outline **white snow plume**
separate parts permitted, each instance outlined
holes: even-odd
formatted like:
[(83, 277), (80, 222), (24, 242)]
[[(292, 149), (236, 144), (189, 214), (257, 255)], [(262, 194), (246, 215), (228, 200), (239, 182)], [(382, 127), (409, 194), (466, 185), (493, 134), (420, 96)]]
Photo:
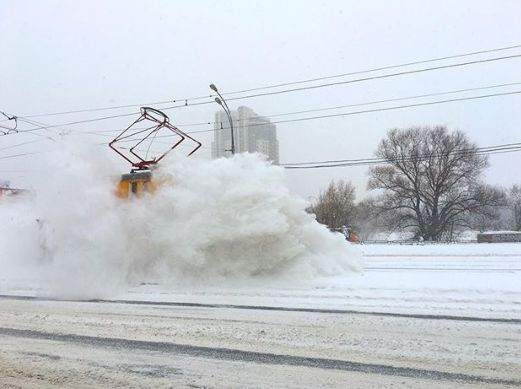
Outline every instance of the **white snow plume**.
[[(74, 298), (106, 297), (133, 283), (160, 279), (177, 284), (194, 283), (220, 285), (236, 282), (248, 283), (258, 280), (279, 280), (299, 282), (318, 276), (346, 273), (357, 268), (357, 251), (338, 234), (331, 233), (305, 212), (306, 202), (289, 194), (285, 186), (283, 169), (271, 165), (258, 155), (242, 154), (229, 159), (206, 161), (189, 158), (168, 160), (153, 173), (162, 184), (158, 192), (140, 199), (120, 200), (113, 195), (119, 173), (106, 161), (91, 159), (92, 149), (85, 153), (75, 145), (61, 145), (63, 151), (54, 154), (46, 180), (35, 184), (35, 198), (16, 211), (24, 222), (23, 239), (43, 242), (44, 250), (39, 255), (43, 278), (52, 282), (54, 292), (61, 297)], [(34, 261), (34, 247), (9, 247), (18, 241), (16, 236), (2, 244), (0, 255), (9, 252), (20, 261)], [(36, 222), (31, 226), (31, 220), (42, 219), (39, 231)]]
[(0, 286), (9, 279), (24, 279), (31, 276), (32, 272), (37, 266), (39, 262), (40, 248), (38, 237), (38, 224), (34, 215), (34, 208), (25, 196), (22, 198), (11, 196), (0, 197)]
[(117, 209), (118, 204), (113, 191), (117, 175), (108, 160), (91, 157), (99, 153), (99, 149), (74, 143), (66, 138), (56, 144), (46, 161), (47, 173), (39, 177), (34, 183), (32, 203), (33, 207), (32, 217), (39, 220), (38, 240), (40, 244), (40, 253), (39, 258), (41, 279), (54, 294), (68, 298), (97, 297), (107, 296), (116, 291), (125, 284), (126, 259), (125, 254), (127, 237), (122, 227)]
[(165, 186), (154, 196), (148, 198), (148, 208), (155, 221), (153, 225), (150, 240), (154, 242), (155, 254), (170, 271), (185, 277), (205, 277), (208, 281), (217, 278), (242, 278), (246, 277), (288, 275), (296, 279), (314, 276), (343, 273), (356, 267), (356, 253), (340, 234), (333, 234), (314, 220), (305, 210), (307, 203), (303, 200), (290, 195), (285, 185), (283, 169), (269, 164), (258, 154), (241, 154), (229, 159), (224, 158), (212, 161), (180, 160), (171, 160), (156, 173), (158, 177), (174, 184)]

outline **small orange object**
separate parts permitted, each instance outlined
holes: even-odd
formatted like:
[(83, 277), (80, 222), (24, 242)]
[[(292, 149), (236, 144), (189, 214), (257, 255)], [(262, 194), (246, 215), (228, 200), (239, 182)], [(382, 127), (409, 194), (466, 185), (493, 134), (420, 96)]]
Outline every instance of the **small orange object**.
[(143, 197), (145, 193), (154, 193), (158, 186), (157, 180), (152, 180), (152, 172), (149, 170), (144, 170), (142, 171), (136, 171), (122, 175), (117, 187), (116, 192), (117, 197), (124, 199), (135, 197), (139, 198)]

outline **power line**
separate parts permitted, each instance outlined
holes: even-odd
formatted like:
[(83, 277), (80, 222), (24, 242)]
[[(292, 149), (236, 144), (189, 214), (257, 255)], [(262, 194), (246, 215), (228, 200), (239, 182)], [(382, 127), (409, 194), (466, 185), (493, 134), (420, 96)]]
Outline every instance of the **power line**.
[(294, 167), (312, 165), (321, 165), (330, 164), (334, 166), (342, 164), (353, 164), (357, 165), (359, 164), (366, 165), (393, 162), (404, 162), (435, 157), (435, 158), (452, 155), (469, 155), (499, 151), (512, 150), (516, 150), (521, 149), (521, 143), (513, 143), (513, 144), (490, 146), (473, 149), (461, 149), (446, 153), (421, 154), (408, 156), (401, 156), (387, 159), (385, 158), (368, 158), (354, 159), (332, 160), (307, 162), (289, 163), (278, 165), (285, 167)]
[(444, 153), (425, 154), (406, 156), (402, 156), (388, 159), (382, 158), (368, 158), (354, 159), (332, 160), (307, 162), (289, 163), (278, 165), (288, 169), (309, 169), (333, 167), (362, 166), (385, 164), (393, 162), (403, 162), (420, 160), (424, 160), (430, 158), (437, 158), (452, 155), (460, 156), (471, 155), (493, 154), (507, 152), (516, 152), (521, 151), (521, 143), (510, 143), (501, 145), (489, 146), (473, 149), (464, 149), (456, 150), (452, 152)]
[[(284, 120), (272, 122), (272, 124), (303, 121), (312, 120), (334, 117), (355, 115), (376, 112), (395, 110), (415, 107), (424, 106), (454, 102), (481, 99), (502, 96), (512, 95), (521, 93), (521, 91), (515, 91), (511, 92), (508, 92), (484, 95), (461, 98), (442, 100), (431, 102), (413, 104), (367, 110), (358, 111), (341, 113), (342, 114), (325, 115), (310, 117)], [(309, 168), (330, 167), (334, 167), (334, 165), (329, 165), (325, 166), (301, 167), (296, 166), (290, 167), (286, 166), (287, 169)], [(11, 158), (20, 156), (36, 154), (37, 153), (28, 153), (11, 156), (8, 156), (0, 158), (1, 159)], [(188, 133), (196, 133), (214, 131), (225, 130), (225, 128), (221, 129), (207, 130), (187, 132)], [(263, 124), (252, 124), (251, 126), (265, 125)], [(344, 163), (337, 166), (346, 166)], [(25, 130), (20, 132), (26, 132)]]
[[(268, 96), (316, 89), (334, 86), (351, 84), (361, 82), (383, 79), (401, 76), (405, 75), (422, 73), (426, 72), (478, 64), (510, 59), (520, 58), (521, 54), (511, 55), (512, 56), (497, 57), (460, 63), (413, 70), (368, 77), (322, 84), (296, 88), (287, 89), (276, 91), (260, 93), (228, 98), (227, 101), (241, 100), (245, 99)], [(191, 104), (193, 106), (209, 104), (214, 104), (213, 100), (208, 101)], [(164, 107), (160, 109), (166, 110), (183, 107), (183, 105), (175, 105), (174, 106)]]
[[(293, 170), (316, 169), (323, 168), (346, 167), (365, 166), (372, 165), (376, 165), (387, 164), (391, 161), (387, 161), (381, 160), (383, 161), (377, 161), (370, 163), (346, 163), (330, 164), (320, 165), (298, 166), (283, 166), (284, 169)], [(517, 152), (521, 152), (521, 147), (519, 148), (506, 150), (502, 150), (477, 153), (480, 154), (500, 154)]]
[[(271, 124), (275, 124), (323, 119), (326, 118), (339, 117), (370, 113), (387, 111), (432, 105), (443, 104), (453, 102), (482, 99), (503, 96), (519, 94), (521, 93), (521, 91), (514, 91), (510, 92), (499, 93), (475, 96), (442, 100), (430, 102), (412, 104), (397, 106), (380, 108), (365, 110), (347, 112), (336, 114), (324, 115), (275, 121), (271, 122)], [(218, 131), (229, 130), (229, 127), (226, 128), (186, 132), (192, 134), (197, 133)], [(265, 124), (251, 124), (250, 127), (261, 126)]]
[[(436, 157), (440, 157), (445, 155), (460, 154), (466, 154), (468, 153), (473, 154), (476, 152), (487, 152), (500, 150), (512, 149), (516, 149), (521, 148), (521, 141), (516, 143), (512, 143), (488, 146), (479, 147), (473, 148), (459, 149), (452, 152), (446, 153), (441, 152), (432, 154), (419, 154), (418, 156), (402, 157), (397, 157), (392, 160), (402, 160), (413, 159), (417, 157), (421, 158), (433, 156)], [(296, 163), (284, 164), (287, 165), (302, 165), (306, 164), (329, 163), (356, 162), (365, 162), (384, 161), (388, 160), (384, 158), (364, 158), (366, 159), (348, 160), (335, 160), (314, 162)]]
[(16, 116), (10, 116), (5, 113), (1, 111), (0, 110), (0, 115), (1, 115), (7, 119), (3, 120), (4, 121), (14, 121), (14, 125), (12, 127), (8, 127), (1, 125), (0, 126), (0, 134), (5, 135), (10, 134), (8, 133), (16, 132), (17, 130), (18, 123), (17, 118)]
[[(459, 93), (482, 90), (493, 89), (508, 86), (521, 85), (521, 82), (508, 83), (498, 84), (480, 87), (462, 89), (440, 92), (402, 97), (385, 99), (381, 100), (358, 103), (328, 107), (311, 109), (267, 115), (262, 115), (261, 118), (270, 118), (294, 115), (305, 113), (325, 111), (351, 107), (370, 105), (407, 100), (430, 97)], [(115, 129), (113, 130), (83, 131), (79, 131), (80, 133), (104, 136), (112, 136), (106, 134), (118, 132), (121, 129)], [(177, 126), (181, 128), (192, 127), (213, 124), (210, 122), (201, 122), (199, 123), (178, 124)], [(241, 119), (237, 119), (236, 122), (241, 122)], [(228, 127), (222, 129), (230, 129)]]
[[(413, 70), (394, 73), (336, 82), (309, 86), (261, 93), (229, 98), (228, 101), (245, 99), (273, 95), (302, 91), (334, 86), (387, 78), (419, 73), (438, 70), (471, 65), (476, 64), (517, 58), (521, 57), (521, 53), (516, 55), (490, 58), (447, 65)], [(125, 114), (113, 115), (65, 123), (54, 126), (48, 126), (43, 129), (59, 126), (66, 126), (111, 119), (132, 116), (136, 114), (134, 112)], [(199, 105), (214, 104), (213, 100), (191, 104), (191, 106)], [(168, 107), (163, 107), (162, 110), (167, 110), (187, 106), (186, 105), (176, 105)], [(32, 131), (35, 129), (25, 130), (26, 131)]]
[(51, 128), (57, 128), (65, 126), (69, 126), (87, 123), (92, 122), (107, 120), (111, 119), (125, 117), (134, 116), (137, 114), (135, 112), (131, 113), (118, 115), (115, 115), (90, 119), (71, 122), (67, 123), (63, 123), (54, 125), (49, 125), (32, 128), (27, 130), (19, 131), (21, 133), (31, 132), (50, 129)]
[(246, 89), (225, 93), (222, 95), (227, 95), (236, 94), (254, 91), (287, 86), (300, 84), (337, 78), (386, 70), (415, 65), (451, 59), (466, 57), (475, 55), (508, 50), (519, 48), (521, 47), (521, 45), (513, 45), (513, 46), (477, 51), (462, 54), (440, 57), (424, 60), (415, 61), (411, 62), (394, 65), (389, 65), (365, 70), (357, 71), (335, 75), (314, 78), (297, 81), (275, 84), (267, 86), (254, 88)]
[[(508, 56), (491, 58), (447, 65), (426, 68), (400, 72), (349, 80), (322, 84), (296, 88), (287, 89), (278, 91), (268, 92), (255, 94), (227, 99), (228, 101), (249, 98), (281, 94), (328, 87), (355, 83), (373, 80), (389, 78), (393, 77), (426, 72), (445, 69), (472, 65), (481, 63), (485, 63), (509, 59), (520, 58), (521, 54)], [(168, 107), (162, 109), (170, 109)]]
[[(461, 98), (442, 100), (431, 102), (413, 104), (398, 106), (350, 112), (338, 114), (317, 116), (302, 118), (277, 121), (272, 122), (272, 124), (313, 120), (343, 116), (347, 116), (370, 113), (403, 109), (424, 106), (442, 104), (446, 103), (480, 99), (519, 94), (521, 93), (521, 91), (515, 91), (511, 92), (507, 92), (485, 95), (476, 96)], [(230, 129), (228, 128), (195, 131), (187, 132), (190, 134), (206, 132), (221, 131)], [(249, 127), (260, 126), (265, 124), (251, 124)], [(158, 136), (158, 138), (162, 138), (165, 136)], [(166, 136), (170, 138), (170, 135)]]
[[(368, 69), (333, 75), (268, 85), (222, 93), (223, 95), (228, 96), (249, 92), (276, 88), (307, 83), (356, 75), (371, 73), (379, 71), (388, 70), (404, 67), (441, 61), (451, 59), (461, 58), (483, 54), (510, 50), (520, 48), (521, 44), (476, 51), (453, 55), (434, 58), (384, 66)], [(138, 107), (152, 105), (160, 105), (180, 101), (185, 103), (174, 108), (187, 106), (189, 101), (195, 101), (215, 97), (214, 93), (195, 97), (173, 99), (146, 103), (122, 105), (82, 109), (40, 114), (26, 115), (23, 117), (28, 118), (62, 115), (80, 113), (84, 113), (117, 109)], [(214, 102), (206, 102), (205, 104)]]
[(338, 109), (345, 108), (369, 105), (377, 104), (400, 101), (415, 99), (438, 96), (459, 93), (482, 90), (493, 89), (508, 86), (521, 85), (521, 82), (514, 82), (512, 83), (499, 84), (481, 87), (469, 88), (448, 91), (442, 92), (437, 92), (426, 94), (417, 95), (395, 98), (386, 99), (374, 101), (336, 106), (323, 108), (313, 109), (276, 114), (266, 116), (262, 116), (269, 118), (299, 114), (305, 113), (325, 111)]
[(36, 143), (43, 141), (45, 139), (39, 139), (37, 140), (29, 141), (17, 144), (4, 147), (0, 148), (0, 152), (1, 151), (9, 149), (18, 147), (29, 144)]
[(43, 152), (33, 152), (29, 153), (24, 153), (12, 155), (4, 156), (0, 157), (0, 160), (8, 159), (17, 157), (33, 155), (37, 154), (41, 154)]
[[(336, 114), (324, 115), (301, 118), (274, 121), (270, 124), (275, 124), (313, 120), (334, 117), (348, 116), (369, 113), (402, 109), (415, 107), (432, 105), (469, 100), (472, 100), (488, 98), (500, 96), (512, 95), (521, 93), (521, 91), (515, 91), (511, 92), (507, 92), (492, 94), (475, 96), (460, 98), (441, 100), (430, 102), (412, 104), (390, 107), (379, 108), (375, 109), (347, 112)], [(218, 131), (229, 130), (229, 127), (224, 127), (219, 129), (214, 129), (191, 131), (186, 131), (187, 134), (202, 133)], [(58, 125), (53, 126), (41, 127), (20, 131), (20, 133), (43, 130), (52, 127), (57, 127)], [(388, 99), (388, 101), (396, 101), (408, 99), (417, 97), (411, 96), (411, 97), (392, 99)], [(457, 91), (448, 91), (450, 92), (445, 92), (430, 94), (433, 95), (437, 95), (454, 93)], [(374, 104), (379, 102), (368, 102), (370, 103), (356, 104), (352, 104), (351, 106)], [(469, 88), (468, 90), (488, 89), (495, 86), (489, 86), (491, 87), (475, 88)], [(256, 124), (254, 123), (249, 125), (249, 127), (261, 126), (265, 123)], [(207, 123), (195, 123), (192, 125), (198, 125), (205, 124)], [(91, 134), (97, 133), (93, 131), (84, 133)], [(429, 95), (424, 95), (420, 97), (426, 97)], [(61, 126), (68, 125), (66, 124), (61, 124)], [(519, 83), (510, 83), (513, 85)]]

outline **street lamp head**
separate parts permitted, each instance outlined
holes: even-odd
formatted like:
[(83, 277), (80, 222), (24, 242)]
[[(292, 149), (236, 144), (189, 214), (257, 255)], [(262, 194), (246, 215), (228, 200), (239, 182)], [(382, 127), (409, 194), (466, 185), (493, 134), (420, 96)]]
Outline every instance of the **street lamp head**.
[(216, 84), (211, 84), (209, 85), (210, 89), (211, 89), (216, 92), (218, 91), (216, 86), (214, 85)]
[(220, 105), (222, 106), (223, 104), (220, 98), (219, 97), (215, 97), (215, 101)]

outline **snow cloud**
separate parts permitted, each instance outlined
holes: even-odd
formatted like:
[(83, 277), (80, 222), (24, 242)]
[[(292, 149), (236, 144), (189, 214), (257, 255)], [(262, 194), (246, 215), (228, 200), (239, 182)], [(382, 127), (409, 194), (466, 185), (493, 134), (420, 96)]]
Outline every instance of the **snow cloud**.
[(12, 198), (0, 201), (0, 266), (3, 273), (0, 280), (16, 275), (38, 273), (38, 277), (60, 297), (73, 298), (107, 297), (135, 283), (156, 280), (182, 284), (220, 284), (268, 280), (300, 283), (318, 276), (343, 274), (358, 269), (358, 252), (339, 235), (330, 232), (305, 211), (306, 202), (289, 194), (285, 184), (283, 169), (270, 164), (257, 154), (241, 154), (228, 159), (198, 160), (193, 158), (167, 159), (162, 166), (154, 171), (154, 175), (162, 184), (157, 192), (139, 199), (122, 200), (113, 195), (119, 173), (106, 161), (87, 158), (91, 150), (67, 142), (59, 145), (48, 162), (49, 174), (37, 183), (31, 196), (24, 198)]

